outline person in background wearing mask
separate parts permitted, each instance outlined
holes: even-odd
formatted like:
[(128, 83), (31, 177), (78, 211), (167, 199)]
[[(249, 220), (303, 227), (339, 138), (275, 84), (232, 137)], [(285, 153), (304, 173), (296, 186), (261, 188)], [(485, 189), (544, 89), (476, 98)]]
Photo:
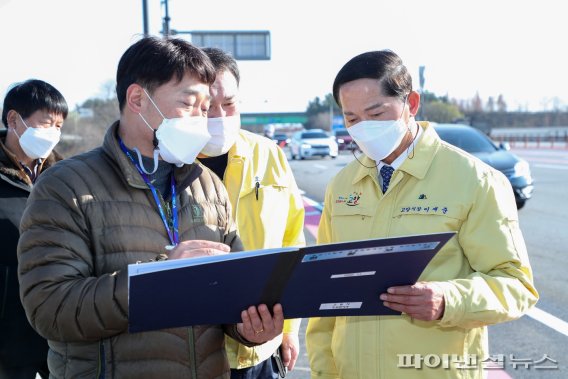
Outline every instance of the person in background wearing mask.
[(20, 300), (17, 272), (17, 256), (16, 252), (19, 235), (19, 225), (29, 195), (38, 176), (62, 158), (53, 149), (59, 141), (61, 134), (60, 130), (68, 113), (68, 106), (62, 94), (50, 84), (40, 80), (33, 79), (14, 85), (8, 92), (3, 102), (2, 121), (7, 130), (0, 131), (0, 214), (2, 249), (0, 256), (0, 379), (7, 378), (13, 379), (26, 378), (35, 379), (37, 372), (44, 378), (48, 378), (47, 361), (48, 344), (46, 340), (37, 334), (30, 326)]
[[(140, 261), (187, 258), (225, 253), (243, 248), (230, 214), (230, 203), (221, 181), (211, 172), (193, 161), (210, 138), (207, 129), (207, 111), (209, 107), (209, 86), (214, 82), (215, 72), (210, 60), (200, 49), (182, 40), (149, 37), (141, 39), (128, 48), (121, 58), (117, 70), (117, 92), (121, 118), (109, 127), (101, 147), (61, 162), (35, 184), (21, 223), (21, 237), (18, 246), (19, 273), (22, 302), (32, 326), (49, 341), (50, 351), (48, 361), (51, 376), (58, 378), (228, 378), (230, 372), (224, 348), (224, 331), (243, 344), (252, 345), (271, 340), (282, 332), (283, 314), (279, 304), (269, 311), (266, 305), (252, 306), (242, 312), (242, 323), (235, 325), (207, 325), (128, 334), (128, 282), (127, 265)], [(186, 296), (201, 296), (190, 288), (184, 288)], [(155, 317), (162, 317), (159, 308), (151, 311)], [(171, 291), (172, 287), (164, 286), (163, 292)]]
[[(284, 153), (273, 141), (241, 129), (238, 94), (239, 90), (240, 75), (237, 63), (231, 55), (217, 48), (203, 48), (212, 61), (216, 71), (216, 79), (210, 89), (211, 103), (208, 115), (208, 129), (212, 137), (201, 152), (200, 161), (219, 176), (227, 189), (232, 206), (233, 216), (237, 224), (240, 236), (246, 250), (306, 245), (303, 232), (304, 216), (303, 201)], [(246, 347), (230, 337), (226, 337), (226, 347), (233, 379), (279, 378), (279, 366), (284, 375), (283, 366), (292, 371), (299, 352), (299, 342), (298, 335), (300, 320), (285, 320), (283, 334), (262, 345), (254, 347)]]
[[(364, 153), (361, 159), (353, 161), (334, 177), (326, 190), (324, 208), (318, 233), (318, 243), (324, 243), (453, 231), (458, 232), (432, 260), (414, 285), (392, 287), (385, 293), (377, 294), (377, 300), (403, 315), (395, 316), (314, 318), (309, 320), (306, 338), (312, 378), (387, 379), (484, 378), (483, 362), (488, 356), (487, 325), (518, 319), (538, 301), (526, 248), (519, 226), (516, 204), (511, 186), (504, 175), (470, 155), (440, 140), (433, 127), (426, 122), (416, 122), (414, 118), (419, 108), (420, 96), (413, 90), (411, 77), (401, 59), (393, 51), (383, 50), (364, 53), (353, 58), (338, 72), (333, 85), (333, 96), (342, 110), (347, 130)], [(359, 196), (358, 205), (350, 207), (336, 199), (355, 193)]]

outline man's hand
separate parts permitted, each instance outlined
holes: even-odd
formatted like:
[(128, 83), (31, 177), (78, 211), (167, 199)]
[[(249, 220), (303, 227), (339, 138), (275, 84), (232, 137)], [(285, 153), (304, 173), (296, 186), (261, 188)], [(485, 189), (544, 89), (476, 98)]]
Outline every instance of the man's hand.
[(273, 317), (270, 313), (267, 306), (262, 304), (257, 307), (253, 306), (241, 312), (242, 323), (237, 324), (237, 330), (242, 337), (251, 342), (261, 344), (271, 340), (282, 333), (284, 320), (282, 307), (280, 304), (276, 304), (273, 308)]
[(380, 294), (380, 298), (385, 306), (394, 310), (402, 312), (413, 318), (420, 320), (429, 321), (441, 319), (444, 313), (445, 305), (445, 301), (443, 291), (437, 284), (428, 282), (419, 282), (411, 286), (400, 286), (388, 288), (387, 293)]
[(281, 350), (281, 358), (284, 365), (290, 371), (292, 371), (294, 367), (298, 357), (300, 349), (299, 338), (297, 333), (284, 333), (283, 336), (282, 344), (280, 348)]
[(169, 259), (192, 258), (203, 256), (208, 256), (224, 254), (230, 252), (230, 247), (226, 244), (205, 240), (188, 240), (181, 242), (167, 254)]

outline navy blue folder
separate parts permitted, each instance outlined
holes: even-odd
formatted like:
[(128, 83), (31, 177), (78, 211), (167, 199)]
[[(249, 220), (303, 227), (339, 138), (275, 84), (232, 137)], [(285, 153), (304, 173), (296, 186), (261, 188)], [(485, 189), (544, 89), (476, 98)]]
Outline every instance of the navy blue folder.
[(414, 284), (433, 257), (456, 232), (441, 233), (367, 240), (311, 246), (302, 248), (285, 248), (234, 253), (219, 256), (146, 263), (129, 265), (129, 331), (133, 332), (205, 324), (228, 324), (241, 322), (240, 312), (252, 305), (266, 304), (270, 306), (281, 303), (286, 318), (375, 315), (394, 315), (401, 314), (383, 306), (378, 296), (391, 286)]

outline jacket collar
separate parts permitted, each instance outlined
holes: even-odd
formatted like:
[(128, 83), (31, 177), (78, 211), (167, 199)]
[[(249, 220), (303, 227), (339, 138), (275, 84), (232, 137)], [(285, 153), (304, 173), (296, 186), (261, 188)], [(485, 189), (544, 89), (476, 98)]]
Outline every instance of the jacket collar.
[[(120, 172), (130, 186), (141, 189), (148, 189), (148, 187), (136, 168), (120, 147), (118, 140), (118, 130), (120, 126), (120, 122), (116, 120), (108, 129), (105, 135), (102, 148), (105, 153), (110, 156), (113, 161), (117, 164)], [(174, 168), (174, 174), (176, 182), (176, 189), (183, 190), (204, 171), (200, 163), (196, 163)]]
[[(254, 174), (252, 171), (253, 152), (250, 143), (241, 129), (235, 143), (230, 149), (228, 153), (228, 160), (224, 183), (231, 197), (232, 205), (236, 204), (238, 198), (246, 195), (252, 191), (254, 187)], [(237, 209), (234, 206), (234, 211)]]
[(363, 154), (358, 159), (359, 161), (356, 166), (357, 167), (353, 179), (352, 184), (355, 184), (363, 179), (368, 176), (374, 179), (377, 174), (376, 162), (368, 157), (367, 155)]
[[(419, 120), (418, 125), (424, 130), (419, 140), (415, 142), (414, 154), (413, 158), (406, 158), (399, 169), (419, 179), (424, 178), (441, 144), (439, 137), (431, 125), (427, 122)], [(359, 158), (363, 165), (358, 164), (352, 183), (354, 184), (360, 181), (367, 176), (374, 178), (377, 176), (376, 162), (365, 155)]]
[[(7, 135), (8, 130), (0, 130), (0, 174), (3, 178), (11, 183), (20, 187), (24, 184), (26, 188), (31, 190), (33, 185), (20, 164), (14, 153), (7, 148), (4, 143)], [(40, 167), (38, 168), (39, 174), (56, 163), (58, 161), (64, 158), (54, 150), (47, 158), (42, 161)]]
[(229, 150), (228, 155), (229, 163), (233, 158), (237, 159), (241, 159), (245, 160), (250, 158), (252, 156), (252, 152), (250, 148), (250, 145), (244, 135), (242, 129), (239, 133), (235, 143)]
[(432, 126), (427, 122), (423, 121), (418, 123), (421, 128), (422, 126), (423, 132), (421, 137), (417, 142), (414, 151), (414, 156), (412, 159), (408, 158), (404, 161), (399, 169), (415, 177), (420, 180), (425, 177), (433, 161), (435, 156), (441, 145), (441, 142), (439, 137)]

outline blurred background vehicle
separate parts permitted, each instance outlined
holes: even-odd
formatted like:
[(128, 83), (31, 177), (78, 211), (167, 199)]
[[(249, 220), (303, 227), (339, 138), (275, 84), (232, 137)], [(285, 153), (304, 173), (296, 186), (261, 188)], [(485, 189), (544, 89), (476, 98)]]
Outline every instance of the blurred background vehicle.
[(336, 142), (337, 142), (339, 151), (351, 150), (356, 148), (356, 145), (351, 136), (348, 132), (347, 129), (341, 128), (343, 129), (335, 129), (332, 133), (335, 138)]
[(287, 147), (291, 140), (286, 134), (274, 134), (273, 138), (272, 139), (282, 148)]
[(263, 135), (268, 138), (271, 139), (273, 139), (275, 132), (275, 126), (271, 124), (266, 124), (268, 125), (264, 125), (263, 130)]
[(333, 136), (329, 136), (324, 130), (318, 129), (312, 129), (304, 131), (296, 132), (292, 137), (289, 146), (292, 159), (303, 159), (307, 157), (319, 156), (324, 157), (329, 156), (332, 158), (336, 158), (338, 154), (338, 145)]
[(528, 162), (509, 151), (509, 147), (507, 143), (497, 145), (487, 136), (477, 129), (466, 125), (456, 124), (433, 124), (436, 131), (441, 139), (475, 156), (496, 169), (502, 172), (509, 180), (514, 191), (517, 208), (521, 209), (532, 195), (534, 187), (534, 183)]

